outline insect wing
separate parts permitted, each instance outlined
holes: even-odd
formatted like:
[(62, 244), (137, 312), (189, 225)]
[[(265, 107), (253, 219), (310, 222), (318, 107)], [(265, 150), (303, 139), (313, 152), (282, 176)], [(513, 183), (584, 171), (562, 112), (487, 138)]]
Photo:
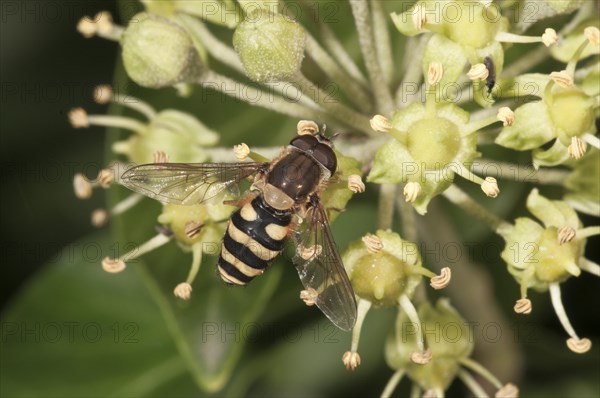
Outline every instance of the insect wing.
[(259, 163), (153, 163), (134, 167), (126, 171), (121, 178), (121, 184), (132, 190), (164, 203), (188, 205), (200, 203), (215, 197), (228, 188), (240, 183), (244, 179), (258, 172), (263, 164)]
[(300, 225), (296, 236), (297, 246), (297, 251), (294, 261), (302, 283), (307, 290), (313, 289), (318, 293), (315, 303), (324, 314), (340, 329), (350, 331), (355, 325), (357, 308), (354, 293), (332, 236), (326, 214), (322, 206), (319, 203), (309, 209), (307, 216)]

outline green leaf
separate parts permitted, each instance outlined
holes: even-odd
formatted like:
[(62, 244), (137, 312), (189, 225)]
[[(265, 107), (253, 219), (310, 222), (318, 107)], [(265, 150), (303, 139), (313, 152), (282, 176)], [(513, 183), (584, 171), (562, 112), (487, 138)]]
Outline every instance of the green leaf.
[(0, 377), (3, 396), (52, 396), (75, 397), (137, 395), (142, 396), (156, 396), (155, 391), (175, 377), (185, 376), (186, 382), (177, 390), (178, 394), (192, 394), (195, 388), (149, 293), (133, 269), (114, 276), (101, 270), (100, 263), (103, 256), (111, 254), (120, 247), (104, 233), (74, 243), (63, 250), (35, 277), (27, 283), (3, 314), (1, 359), (3, 367)]

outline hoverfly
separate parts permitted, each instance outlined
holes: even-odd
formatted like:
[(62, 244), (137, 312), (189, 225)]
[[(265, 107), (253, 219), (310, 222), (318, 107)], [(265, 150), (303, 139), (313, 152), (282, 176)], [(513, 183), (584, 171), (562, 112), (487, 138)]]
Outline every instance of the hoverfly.
[(353, 290), (330, 231), (327, 214), (320, 201), (320, 196), (337, 167), (337, 159), (330, 140), (318, 132), (312, 134), (301, 134), (292, 139), (288, 146), (271, 162), (214, 163), (158, 163), (139, 165), (128, 170), (121, 176), (122, 184), (132, 190), (164, 203), (195, 205), (217, 197), (227, 189), (239, 185), (244, 179), (252, 179), (253, 183), (248, 192), (234, 203), (238, 207), (229, 220), (221, 245), (221, 251), (217, 266), (218, 273), (225, 283), (233, 285), (244, 285), (263, 272), (267, 267), (283, 250), (286, 239), (293, 238), (296, 243), (296, 254), (293, 260), (301, 281), (314, 304), (340, 329), (349, 330), (355, 325), (357, 308)]

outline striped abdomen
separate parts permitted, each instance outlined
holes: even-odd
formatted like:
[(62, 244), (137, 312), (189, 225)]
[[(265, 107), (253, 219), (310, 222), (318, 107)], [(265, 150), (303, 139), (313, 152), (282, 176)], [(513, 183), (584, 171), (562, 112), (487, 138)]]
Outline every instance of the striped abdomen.
[(243, 206), (232, 215), (222, 242), (221, 254), (218, 263), (218, 270), (222, 279), (229, 284), (245, 285), (255, 277), (261, 274), (271, 261), (283, 251), (285, 239), (288, 233), (292, 215), (291, 211), (279, 212), (266, 205), (261, 194)]

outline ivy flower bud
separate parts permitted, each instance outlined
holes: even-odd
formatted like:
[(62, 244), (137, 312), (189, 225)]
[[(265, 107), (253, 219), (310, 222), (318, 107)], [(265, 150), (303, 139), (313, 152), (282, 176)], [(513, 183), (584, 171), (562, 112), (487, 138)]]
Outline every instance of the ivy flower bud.
[(568, 72), (568, 71), (565, 70), (558, 72), (553, 72), (550, 74), (550, 78), (559, 86), (563, 88), (568, 88), (573, 86), (574, 84), (573, 76)]
[(186, 301), (190, 299), (191, 297), (192, 290), (193, 290), (191, 285), (186, 282), (182, 282), (184, 283), (180, 283), (175, 287), (174, 291), (174, 295), (179, 298)]
[(247, 159), (248, 155), (250, 152), (250, 150), (247, 144), (243, 143), (242, 143), (238, 145), (234, 145), (233, 149), (236, 159), (243, 161)]
[(297, 134), (300, 135), (316, 135), (319, 131), (320, 130), (318, 125), (316, 122), (309, 120), (300, 120), (297, 125)]
[(168, 19), (153, 14), (141, 13), (133, 17), (125, 31), (121, 40), (122, 48), (122, 55), (125, 68), (130, 78), (143, 87), (158, 88), (172, 86), (178, 83), (190, 81), (201, 75), (204, 68), (198, 56), (192, 41), (184, 29)]
[(558, 39), (558, 36), (555, 30), (551, 28), (547, 28), (542, 36), (542, 43), (547, 47), (549, 47), (557, 43)]
[(237, 26), (233, 38), (234, 48), (239, 55), (248, 77), (257, 82), (283, 81), (297, 73), (300, 69), (304, 56), (306, 33), (300, 24), (280, 14), (272, 14), (264, 10), (256, 10)]
[(600, 29), (594, 26), (589, 26), (584, 29), (584, 34), (585, 36), (589, 41), (592, 45), (597, 46), (600, 44)]
[(379, 114), (374, 116), (370, 119), (370, 125), (373, 130), (378, 132), (387, 133), (391, 130), (392, 126), (389, 120), (384, 116)]

